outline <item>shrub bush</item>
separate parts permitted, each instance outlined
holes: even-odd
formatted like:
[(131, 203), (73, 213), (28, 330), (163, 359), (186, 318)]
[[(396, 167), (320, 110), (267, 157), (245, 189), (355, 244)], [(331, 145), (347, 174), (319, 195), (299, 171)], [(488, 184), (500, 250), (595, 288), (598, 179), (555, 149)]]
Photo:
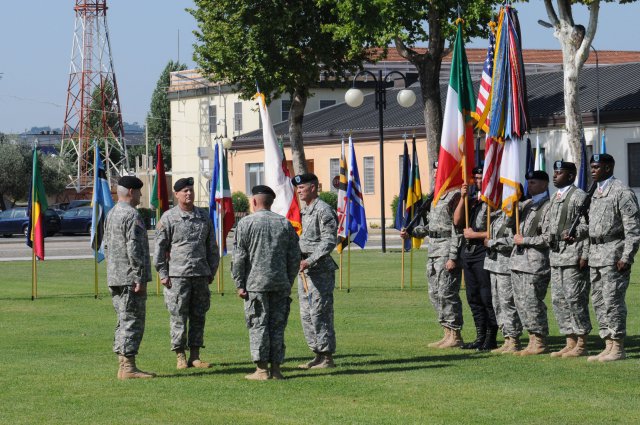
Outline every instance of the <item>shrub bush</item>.
[(247, 196), (243, 192), (237, 191), (232, 193), (232, 200), (234, 212), (239, 213), (237, 212), (244, 213), (249, 212), (249, 201)]
[(320, 192), (318, 197), (329, 205), (335, 210), (337, 210), (337, 193), (331, 192)]

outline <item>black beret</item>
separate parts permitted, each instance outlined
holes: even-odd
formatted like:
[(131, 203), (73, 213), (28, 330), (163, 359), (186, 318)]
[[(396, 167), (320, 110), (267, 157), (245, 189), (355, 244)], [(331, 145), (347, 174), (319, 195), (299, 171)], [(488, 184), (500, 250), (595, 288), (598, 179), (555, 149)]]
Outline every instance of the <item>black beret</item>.
[(251, 190), (253, 195), (261, 195), (259, 194), (271, 195), (275, 199), (276, 195), (274, 191), (268, 186), (264, 185), (256, 185)]
[(577, 172), (577, 168), (574, 162), (568, 162), (561, 160), (559, 160), (554, 162), (554, 170), (566, 170), (575, 173)]
[(313, 182), (318, 180), (317, 176), (315, 174), (311, 173), (304, 173), (306, 174), (297, 175), (293, 178), (292, 179), (292, 184), (295, 186), (301, 184)]
[(606, 163), (615, 164), (615, 161), (612, 155), (605, 153), (601, 153), (603, 154), (593, 154), (590, 160), (590, 163)]
[(194, 181), (193, 177), (189, 177), (187, 178), (182, 178), (176, 181), (173, 187), (175, 192), (178, 192), (188, 186), (192, 186), (194, 185)]
[(474, 167), (472, 170), (472, 174), (474, 175), (479, 174), (483, 174), (483, 167)]
[(141, 189), (143, 185), (143, 182), (138, 178), (134, 176), (124, 176), (119, 179), (117, 184), (128, 189)]
[(539, 180), (549, 182), (549, 176), (545, 171), (541, 170), (534, 170), (536, 171), (528, 172), (526, 175), (526, 179), (529, 180)]

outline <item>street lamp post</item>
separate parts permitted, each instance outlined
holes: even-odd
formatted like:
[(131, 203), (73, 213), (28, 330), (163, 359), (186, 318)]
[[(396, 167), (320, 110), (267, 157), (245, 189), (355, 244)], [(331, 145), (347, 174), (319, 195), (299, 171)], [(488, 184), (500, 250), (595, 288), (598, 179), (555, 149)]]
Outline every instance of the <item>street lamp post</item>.
[[(375, 106), (378, 111), (379, 119), (379, 144), (380, 166), (380, 196), (381, 202), (380, 206), (381, 222), (381, 234), (382, 238), (381, 245), (383, 254), (386, 252), (385, 213), (384, 180), (384, 149), (383, 118), (386, 107), (386, 88), (385, 83), (392, 74), (397, 74), (401, 76), (407, 86), (406, 76), (398, 71), (392, 71), (388, 73), (383, 77), (382, 70), (378, 70), (378, 76), (367, 70), (364, 70), (357, 73), (353, 79), (353, 87), (346, 92), (345, 97), (345, 102), (352, 107), (358, 107), (363, 103), (364, 95), (361, 90), (357, 89), (355, 86), (357, 78), (361, 75), (366, 74), (372, 77), (375, 83)], [(400, 105), (407, 108), (412, 106), (415, 102), (416, 98), (414, 91), (406, 89), (398, 91), (397, 100)]]
[[(594, 51), (596, 58), (596, 101), (597, 99), (596, 108), (597, 132), (597, 140), (594, 145), (594, 149), (599, 152), (601, 140), (600, 117), (600, 82), (599, 63), (598, 52), (592, 44), (590, 44), (590, 48)], [(552, 24), (546, 21), (542, 20), (538, 20), (537, 23), (541, 26), (550, 29), (555, 27)]]

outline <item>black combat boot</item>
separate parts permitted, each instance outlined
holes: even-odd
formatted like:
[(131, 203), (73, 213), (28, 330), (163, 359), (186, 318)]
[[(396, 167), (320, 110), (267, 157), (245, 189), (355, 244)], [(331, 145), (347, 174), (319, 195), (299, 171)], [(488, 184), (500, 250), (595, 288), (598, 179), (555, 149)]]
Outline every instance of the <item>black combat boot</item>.
[(486, 339), (487, 331), (485, 326), (476, 326), (476, 329), (477, 335), (475, 340), (469, 343), (464, 344), (461, 348), (464, 349), (478, 349), (482, 346)]
[(498, 327), (491, 327), (487, 329), (486, 336), (484, 340), (482, 346), (478, 347), (478, 351), (490, 351), (497, 348), (497, 343), (496, 339), (498, 331)]

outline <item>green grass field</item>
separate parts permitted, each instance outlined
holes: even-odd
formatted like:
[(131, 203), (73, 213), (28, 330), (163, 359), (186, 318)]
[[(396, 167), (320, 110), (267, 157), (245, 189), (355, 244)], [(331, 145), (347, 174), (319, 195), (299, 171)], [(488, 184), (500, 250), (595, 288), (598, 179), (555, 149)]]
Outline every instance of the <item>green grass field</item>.
[[(293, 303), (287, 334), (287, 360), (282, 369), (287, 381), (247, 382), (242, 377), (254, 368), (250, 360), (241, 299), (235, 297), (228, 273), (229, 260), (225, 258), (226, 296), (214, 295), (206, 329), (203, 359), (214, 362), (213, 369), (176, 371), (174, 354), (169, 350), (168, 317), (161, 298), (150, 288), (146, 330), (137, 365), (160, 374), (156, 379), (121, 381), (116, 380), (117, 360), (111, 349), (115, 318), (106, 286), (104, 266), (100, 265), (100, 298), (93, 298), (93, 263), (88, 260), (46, 262), (39, 265), (39, 299), (31, 301), (30, 262), (0, 263), (0, 424), (117, 424), (444, 424), (513, 424), (579, 424), (640, 423), (639, 346), (640, 269), (635, 265), (627, 298), (629, 308), (627, 345), (630, 360), (605, 364), (588, 364), (585, 359), (552, 359), (547, 356), (525, 357), (472, 353), (461, 350), (427, 349), (426, 344), (441, 337), (427, 294), (424, 270), (426, 251), (422, 250), (414, 256), (414, 289), (400, 290), (400, 253), (352, 252), (351, 292), (335, 290), (337, 346), (336, 369), (310, 372), (297, 370), (296, 365), (311, 358), (301, 332), (297, 299)], [(548, 302), (553, 349), (563, 345)], [(465, 309), (464, 339), (475, 337), (470, 310)], [(603, 344), (595, 336), (590, 340), (591, 351), (599, 351)]]

